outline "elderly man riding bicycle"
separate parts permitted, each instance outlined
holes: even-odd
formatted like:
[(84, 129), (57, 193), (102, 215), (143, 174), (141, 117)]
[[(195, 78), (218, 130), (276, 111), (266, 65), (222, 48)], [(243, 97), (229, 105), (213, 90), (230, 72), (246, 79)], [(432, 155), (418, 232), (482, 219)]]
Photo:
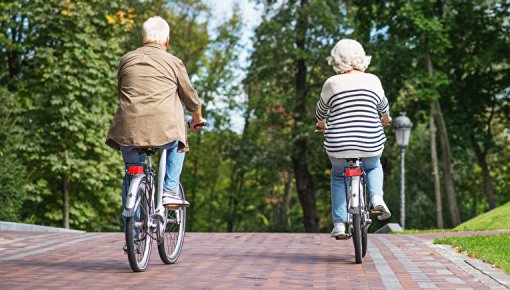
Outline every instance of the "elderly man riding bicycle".
[[(166, 172), (164, 180), (164, 188), (162, 201), (164, 206), (189, 206), (188, 202), (179, 197), (179, 180), (184, 160), (184, 152), (188, 151), (184, 105), (192, 116), (190, 126), (192, 130), (198, 130), (206, 123), (201, 114), (201, 106), (197, 93), (193, 88), (183, 62), (178, 58), (166, 52), (169, 44), (170, 29), (168, 23), (160, 17), (156, 16), (148, 19), (143, 25), (142, 30), (143, 46), (122, 56), (117, 73), (119, 106), (112, 123), (105, 143), (113, 148), (121, 151), (126, 166), (134, 164), (143, 164), (147, 155), (135, 149), (151, 147), (167, 149)], [(127, 188), (129, 184), (129, 174), (126, 174), (123, 181), (122, 198), (125, 207)]]

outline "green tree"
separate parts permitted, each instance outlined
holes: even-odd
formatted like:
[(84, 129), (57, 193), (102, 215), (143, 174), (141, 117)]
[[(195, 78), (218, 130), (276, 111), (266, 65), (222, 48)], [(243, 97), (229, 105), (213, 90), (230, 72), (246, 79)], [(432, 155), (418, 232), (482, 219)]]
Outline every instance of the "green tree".
[[(458, 192), (454, 195), (448, 190), (450, 209), (453, 201), (462, 197), (461, 213), (466, 217), (470, 202), (465, 202), (480, 189), (471, 187), (467, 191), (466, 181), (476, 174), (483, 182), (487, 198), (483, 203), (488, 202), (490, 207), (494, 206), (495, 197), (491, 198), (490, 171), (484, 161), (491, 150), (498, 150), (490, 133), (491, 129), (505, 121), (497, 111), (503, 109), (507, 101), (503, 95), (508, 86), (506, 69), (508, 62), (508, 55), (502, 52), (508, 47), (508, 4), (504, 1), (472, 1), (466, 5), (461, 1), (388, 1), (382, 2), (372, 1), (355, 1), (356, 22), (357, 32), (372, 43), (376, 61), (381, 60), (374, 66), (381, 76), (387, 94), (396, 108), (406, 108), (415, 123), (430, 122), (429, 136), (433, 141), (435, 124), (440, 125), (441, 154), (443, 158), (446, 189), (452, 188), (453, 182), (448, 181), (448, 176), (462, 182), (457, 183)], [(468, 171), (473, 169), (472, 162), (477, 162), (483, 169), (478, 173)], [(452, 209), (449, 222), (453, 224), (458, 222)], [(425, 113), (427, 104), (432, 104), (430, 119)], [(449, 164), (461, 171), (449, 174)], [(470, 152), (466, 152), (466, 144), (474, 149)], [(373, 19), (369, 24), (364, 19)], [(431, 145), (432, 157), (435, 149)], [(442, 200), (436, 196), (436, 203)], [(445, 138), (447, 128), (449, 137)], [(479, 200), (481, 196), (477, 195), (475, 200)], [(426, 179), (430, 183), (435, 179)], [(453, 157), (448, 157), (451, 150)], [(493, 176), (502, 175), (494, 172)]]
[[(345, 5), (338, 5), (338, 1), (310, 1), (304, 0), (279, 3), (271, 1), (261, 1), (265, 6), (264, 15), (267, 15), (257, 29), (254, 41), (254, 51), (251, 57), (251, 64), (246, 82), (247, 86), (253, 88), (248, 91), (250, 99), (255, 99), (258, 106), (255, 113), (260, 118), (266, 120), (265, 126), (258, 129), (268, 131), (266, 142), (277, 140), (285, 145), (266, 160), (269, 167), (274, 164), (273, 160), (290, 160), (300, 203), (303, 211), (302, 221), (307, 232), (317, 232), (320, 228), (316, 199), (316, 174), (322, 176), (324, 165), (318, 165), (319, 171), (313, 172), (314, 163), (324, 164), (324, 153), (319, 138), (311, 138), (314, 128), (313, 112), (324, 81), (334, 73), (326, 64), (325, 59), (334, 45), (339, 39), (348, 35), (349, 26), (345, 16)], [(287, 167), (281, 174), (289, 171)]]
[[(21, 64), (9, 77), (9, 81), (16, 79), (15, 88), (22, 99), (25, 109), (22, 114), (25, 137), (18, 147), (24, 158), (33, 180), (39, 180), (30, 190), (31, 200), (28, 204), (26, 215), (36, 216), (41, 222), (51, 224), (61, 220), (64, 227), (93, 228), (111, 228), (117, 219), (113, 205), (118, 203), (120, 199), (114, 193), (119, 186), (114, 178), (122, 173), (114, 169), (118, 162), (103, 144), (107, 123), (115, 103), (115, 69), (121, 49), (118, 33), (131, 28), (132, 20), (121, 2), (81, 1), (19, 1), (8, 7), (9, 27), (16, 27), (18, 37), (12, 37), (8, 47), (13, 48), (6, 55), (17, 58), (11, 62)], [(57, 204), (60, 204), (61, 214), (57, 214)], [(15, 30), (7, 28), (11, 35)], [(19, 55), (11, 51), (17, 51), (23, 54)]]
[(17, 101), (15, 95), (4, 88), (0, 86), (0, 102), (2, 105), (0, 108), (0, 157), (2, 160), (2, 166), (0, 166), (0, 176), (2, 176), (0, 183), (0, 202), (2, 205), (0, 209), (0, 220), (17, 222), (23, 220), (20, 214), (23, 204), (26, 199), (26, 191), (27, 173), (25, 168), (17, 158), (15, 149), (18, 142), (22, 141), (22, 130), (20, 133), (19, 120), (16, 113), (20, 109)]
[[(488, 155), (498, 152), (502, 149), (496, 144), (493, 132), (493, 126), (506, 121), (499, 113), (508, 103), (508, 85), (510, 81), (508, 48), (510, 44), (508, 33), (510, 29), (509, 20), (510, 3), (495, 1), (472, 1), (466, 5), (452, 5), (449, 22), (449, 36), (453, 45), (447, 52), (448, 56), (445, 60), (445, 69), (450, 68), (450, 77), (452, 84), (444, 89), (444, 94), (448, 96), (444, 101), (445, 113), (456, 117), (450, 119), (448, 125), (456, 132), (454, 136), (458, 144), (470, 144), (482, 172), (483, 188), (489, 209), (494, 209), (498, 205), (498, 199), (494, 191)], [(499, 203), (503, 203), (507, 199), (500, 199)]]

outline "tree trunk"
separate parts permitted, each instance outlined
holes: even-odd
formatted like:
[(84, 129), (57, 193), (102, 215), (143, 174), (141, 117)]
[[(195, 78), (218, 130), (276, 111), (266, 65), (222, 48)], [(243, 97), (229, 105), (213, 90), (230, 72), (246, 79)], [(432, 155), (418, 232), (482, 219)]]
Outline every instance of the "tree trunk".
[(439, 102), (436, 99), (432, 104), (434, 107), (435, 120), (437, 123), (439, 131), (440, 142), (442, 151), (442, 155), (444, 171), (444, 178), (447, 196), (448, 198), (452, 223), (453, 226), (456, 226), (460, 224), (460, 216), (454, 190), (453, 172), (452, 163), (452, 156), (449, 143), (447, 129), (443, 117)]
[[(18, 48), (13, 48), (11, 45), (11, 48), (7, 50), (7, 61), (9, 73), (9, 80), (13, 80), (20, 74), (21, 66), (21, 59), (22, 55), (18, 50)], [(12, 43), (17, 45), (13, 47), (22, 46), (22, 41), (21, 36), (24, 34), (23, 27), (25, 24), (25, 18), (21, 18), (13, 27), (11, 27), (10, 35)], [(15, 17), (19, 18), (19, 15), (15, 15)]]
[(431, 158), (432, 166), (432, 174), (434, 182), (434, 193), (436, 205), (436, 220), (438, 229), (443, 229), (444, 225), (442, 211), (442, 202), (440, 188), (440, 181), (438, 169), (437, 149), (436, 144), (436, 130), (434, 118), (434, 110), (431, 104), (429, 121), (430, 139)]
[(63, 206), (62, 210), (63, 216), (63, 227), (68, 229), (70, 227), (69, 222), (69, 188), (70, 186), (66, 176), (64, 177), (62, 181), (62, 194)]
[(289, 171), (286, 175), (287, 178), (284, 187), (284, 197), (282, 215), (283, 218), (286, 222), (286, 226), (290, 226), (291, 225), (290, 218), (288, 214), (289, 209), (291, 200), (292, 198), (292, 184), (294, 177), (293, 172)]
[(479, 164), (482, 170), (483, 179), (484, 185), (484, 191), (487, 197), (489, 204), (489, 210), (493, 210), (496, 206), (496, 202), (494, 197), (492, 184), (491, 180), (490, 171), (488, 165), (486, 161), (486, 152), (482, 151), (481, 147), (476, 141), (474, 137), (472, 137), (471, 142), (476, 156)]
[(306, 163), (304, 156), (306, 152), (306, 141), (302, 141), (300, 142), (294, 142), (295, 152), (292, 157), (294, 168), (294, 173), (296, 177), (296, 182), (299, 199), (303, 210), (303, 222), (306, 232), (319, 232), (319, 217), (317, 213), (315, 191), (313, 180)]
[(237, 212), (239, 201), (238, 197), (236, 195), (240, 194), (243, 190), (244, 184), (244, 175), (245, 174), (241, 175), (239, 181), (235, 183), (237, 184), (235, 188), (238, 189), (229, 195), (228, 205), (229, 205), (228, 209), (230, 214), (227, 218), (227, 227), (226, 231), (229, 232), (233, 232), (234, 230), (235, 223), (237, 219)]
[[(435, 118), (438, 125), (439, 133), (443, 156), (443, 162), (445, 169), (445, 183), (447, 195), (449, 200), (450, 210), (452, 217), (452, 222), (453, 226), (457, 226), (461, 221), (458, 207), (454, 189), (453, 170), (452, 164), (453, 160), (452, 154), (450, 148), (447, 130), (443, 117), (442, 111), (438, 100), (436, 100), (434, 104), (436, 108), (435, 113), (436, 114)], [(446, 1), (439, 0), (437, 4), (441, 13), (441, 17), (445, 17), (446, 9)]]
[[(300, 57), (295, 60), (296, 70), (295, 82), (296, 86), (296, 92), (294, 112), (293, 145), (292, 159), (298, 194), (301, 205), (303, 209), (303, 222), (306, 232), (319, 232), (319, 217), (317, 213), (315, 191), (314, 182), (307, 165), (306, 157), (308, 149), (307, 139), (303, 135), (299, 133), (301, 129), (298, 120), (306, 119), (306, 97), (307, 93), (306, 89), (307, 72), (307, 68), (303, 57)], [(308, 0), (301, 0), (301, 4), (298, 10), (298, 16), (296, 28), (297, 34), (296, 44), (297, 48), (301, 53), (297, 55), (302, 55), (305, 51), (306, 34), (308, 23), (308, 18), (306, 12)]]
[[(228, 208), (229, 214), (226, 219), (227, 222), (226, 227), (226, 232), (233, 232), (237, 211), (238, 204), (238, 200), (235, 194), (241, 194), (244, 189), (245, 171), (244, 166), (237, 162), (243, 162), (245, 153), (244, 150), (240, 152), (239, 160), (235, 161), (236, 167), (232, 174), (232, 178), (231, 178), (233, 186), (231, 191), (234, 192), (228, 195)], [(247, 142), (249, 132), (250, 120), (250, 116), (254, 109), (250, 106), (250, 102), (248, 102), (248, 107), (244, 116), (244, 126), (241, 141), (241, 148), (245, 147)], [(248, 86), (247, 91), (247, 95), (250, 96), (252, 95), (252, 88)]]
[[(192, 187), (189, 196), (185, 198), (189, 201), (191, 205), (195, 204), (196, 198), (195, 200), (196, 194), (196, 189), (198, 182), (198, 170), (199, 166), (198, 162), (198, 156), (194, 154), (194, 158), (192, 160)], [(188, 207), (186, 211), (187, 219), (186, 223), (187, 229), (187, 231), (191, 232), (193, 228), (193, 207)], [(201, 132), (197, 132), (198, 135), (197, 140), (196, 148), (199, 150), (201, 141)]]
[[(431, 102), (431, 109), (433, 113), (435, 123), (437, 123), (439, 131), (439, 136), (442, 152), (442, 156), (444, 171), (444, 178), (447, 196), (448, 198), (452, 225), (456, 226), (460, 224), (460, 217), (457, 203), (454, 191), (452, 160), (452, 156), (450, 148), (446, 126), (443, 117), (440, 105), (438, 99)], [(433, 76), (433, 66), (429, 50), (427, 48), (425, 54), (425, 59), (429, 77)], [(427, 46), (428, 42), (426, 38), (422, 42)], [(431, 86), (433, 88), (432, 83)]]

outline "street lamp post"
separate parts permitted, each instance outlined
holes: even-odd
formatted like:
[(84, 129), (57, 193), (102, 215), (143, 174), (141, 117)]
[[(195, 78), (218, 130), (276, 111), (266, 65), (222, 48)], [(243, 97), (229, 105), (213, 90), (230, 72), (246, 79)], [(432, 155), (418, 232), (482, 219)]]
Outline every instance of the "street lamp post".
[(408, 145), (411, 131), (413, 124), (407, 116), (405, 112), (401, 112), (399, 116), (393, 121), (393, 127), (395, 131), (397, 145), (399, 146), (400, 152), (400, 157), (401, 163), (400, 165), (401, 169), (400, 188), (401, 186), (400, 197), (401, 202), (400, 209), (401, 214), (400, 221), (402, 229), (405, 229), (405, 169), (404, 165), (405, 157), (405, 150)]

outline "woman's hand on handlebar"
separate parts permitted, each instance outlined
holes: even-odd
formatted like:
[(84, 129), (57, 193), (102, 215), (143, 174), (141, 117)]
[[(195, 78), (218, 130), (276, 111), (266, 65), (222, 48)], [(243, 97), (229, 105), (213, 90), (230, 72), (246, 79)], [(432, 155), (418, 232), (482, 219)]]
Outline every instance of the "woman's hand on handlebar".
[(387, 126), (391, 124), (392, 120), (391, 115), (390, 117), (389, 113), (387, 114), (383, 114), (381, 118), (381, 123), (383, 127)]
[(324, 132), (326, 128), (326, 123), (324, 121), (320, 121), (316, 123), (316, 132), (320, 132), (324, 133)]

